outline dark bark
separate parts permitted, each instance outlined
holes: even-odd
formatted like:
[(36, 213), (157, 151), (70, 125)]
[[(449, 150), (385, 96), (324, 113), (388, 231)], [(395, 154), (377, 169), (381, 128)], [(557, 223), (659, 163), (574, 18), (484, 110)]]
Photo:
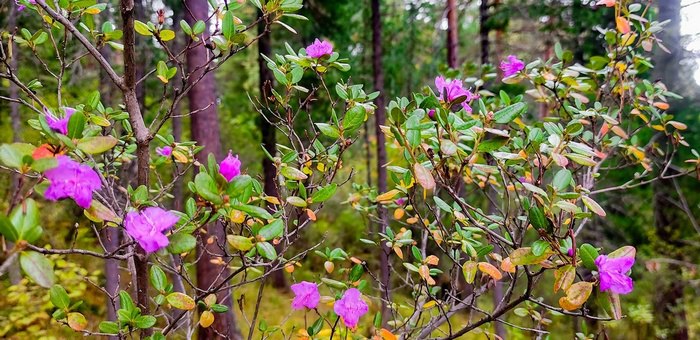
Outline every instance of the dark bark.
[[(148, 64), (148, 59), (147, 55), (148, 51), (147, 45), (148, 41), (147, 39), (140, 39), (136, 41), (136, 58), (139, 62), (135, 66), (135, 76), (137, 81), (144, 77), (145, 69)], [(150, 14), (146, 9), (143, 3), (143, 0), (134, 0), (134, 13), (135, 19), (144, 22), (148, 22)], [(145, 80), (136, 84), (136, 94), (140, 106), (145, 112)]]
[[(217, 97), (216, 88), (216, 82), (213, 73), (201, 74), (209, 61), (209, 54), (205, 46), (201, 44), (187, 50), (188, 82), (196, 82), (188, 94), (189, 108), (190, 112), (195, 112), (190, 117), (191, 138), (204, 148), (196, 157), (199, 161), (206, 165), (208, 155), (212, 154), (219, 160), (223, 158), (223, 153), (220, 138), (219, 122), (216, 104)], [(224, 226), (216, 221), (206, 225), (206, 234), (202, 234), (202, 241), (198, 242), (197, 253), (199, 259), (197, 263), (197, 284), (200, 289), (207, 290), (219, 284), (221, 280), (229, 275), (229, 271), (226, 266), (212, 263), (212, 260), (219, 258), (226, 263), (225, 253), (222, 249), (225, 245), (225, 233)], [(217, 302), (229, 307), (229, 312), (217, 314), (214, 323), (208, 328), (200, 328), (198, 334), (199, 339), (215, 339), (221, 335), (236, 339), (240, 338), (235, 322), (230, 291), (222, 290), (217, 295)], [(207, 0), (185, 0), (186, 12), (185, 19), (191, 26), (198, 20), (207, 20), (209, 6)], [(208, 41), (208, 29), (203, 32), (203, 41)], [(213, 242), (207, 242), (210, 237)]]
[[(375, 101), (377, 108), (375, 112), (375, 131), (377, 146), (377, 188), (378, 192), (383, 193), (387, 191), (387, 172), (385, 166), (387, 162), (387, 156), (385, 142), (385, 137), (379, 126), (385, 124), (386, 119), (384, 85), (384, 77), (382, 61), (382, 26), (379, 0), (371, 0), (371, 14), (373, 57), (373, 77), (375, 90), (381, 92)], [(382, 242), (382, 250), (380, 253), (380, 282), (382, 286), (382, 323), (385, 324), (388, 320), (389, 312), (387, 301), (390, 301), (390, 266), (389, 257), (390, 249)], [(379, 220), (379, 232), (385, 233), (388, 225), (388, 213), (386, 209), (383, 205), (378, 205), (377, 211)]]
[(479, 8), (479, 12), (480, 32), (479, 31), (480, 39), (481, 61), (482, 65), (489, 63), (489, 37), (490, 29), (487, 22), (489, 17), (489, 0), (481, 0)]
[[(107, 319), (110, 321), (117, 321), (117, 316), (116, 311), (120, 308), (118, 296), (120, 285), (119, 260), (113, 259), (105, 259), (105, 289), (111, 297), (115, 297), (111, 301), (107, 301)], [(106, 251), (111, 252), (115, 251), (120, 245), (120, 240), (121, 228), (105, 227), (100, 231), (100, 237)], [(100, 71), (100, 94), (102, 103), (106, 106), (113, 106), (112, 100), (113, 84), (107, 73), (102, 68)], [(99, 50), (103, 58), (109, 62), (112, 62), (112, 52), (111, 47), (104, 45)], [(111, 21), (112, 15), (110, 11), (105, 11), (105, 21)], [(120, 339), (117, 336), (110, 336), (109, 339), (113, 340)]]
[(453, 69), (458, 67), (458, 30), (459, 30), (457, 17), (458, 17), (457, 9), (456, 0), (447, 0), (447, 59), (448, 67)]
[[(267, 63), (261, 54), (268, 56), (272, 54), (270, 33), (267, 28), (267, 23), (262, 19), (258, 25), (258, 34), (261, 36), (258, 42), (259, 89), (261, 100), (264, 101), (264, 97), (271, 95), (271, 90), (273, 83), (273, 76), (271, 70), (267, 67)], [(264, 191), (267, 196), (279, 197), (279, 195), (276, 178), (277, 172), (274, 162), (264, 155), (262, 159), (263, 176), (264, 184)], [(260, 116), (258, 122), (262, 138), (262, 145), (267, 152), (274, 157), (276, 154), (276, 134), (275, 127), (268, 122), (264, 117)], [(287, 289), (287, 284), (284, 271), (278, 270), (271, 274), (271, 282), (273, 287), (281, 289)], [(284, 245), (281, 241), (276, 247), (278, 252), (281, 250)]]
[[(136, 76), (135, 71), (137, 63), (135, 52), (134, 7), (134, 0), (121, 0), (120, 6), (123, 28), (123, 46), (124, 74), (122, 88), (126, 110), (129, 114), (129, 119), (134, 132), (137, 148), (136, 152), (137, 166), (137, 179), (138, 185), (149, 185), (149, 144), (150, 140), (149, 131), (144, 122), (136, 93)], [(136, 281), (137, 303), (143, 315), (149, 315), (150, 311), (148, 291), (148, 260), (147, 255), (141, 247), (137, 247), (134, 259)], [(151, 336), (152, 328), (142, 329), (142, 336)]]

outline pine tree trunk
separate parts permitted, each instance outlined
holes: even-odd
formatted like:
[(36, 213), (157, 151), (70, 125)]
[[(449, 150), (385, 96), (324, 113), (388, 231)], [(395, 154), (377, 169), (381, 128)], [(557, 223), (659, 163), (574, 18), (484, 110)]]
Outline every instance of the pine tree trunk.
[(458, 18), (457, 11), (456, 0), (447, 0), (447, 21), (448, 25), (447, 32), (447, 57), (448, 67), (453, 69), (458, 67), (458, 29), (459, 31), (457, 16)]
[[(273, 76), (271, 70), (267, 67), (267, 63), (261, 55), (269, 56), (272, 54), (271, 43), (271, 37), (265, 21), (262, 19), (258, 26), (258, 34), (261, 36), (258, 42), (259, 89), (261, 98), (271, 95), (271, 90), (273, 83)], [(267, 196), (279, 197), (277, 182), (277, 171), (273, 161), (266, 156), (263, 156), (262, 163), (264, 182), (264, 191)], [(262, 137), (262, 145), (269, 154), (274, 156), (276, 153), (276, 132), (275, 127), (268, 122), (264, 117), (260, 116), (258, 122)], [(280, 289), (286, 289), (287, 287), (284, 271), (278, 270), (271, 274), (271, 282), (273, 287)], [(281, 242), (275, 247), (278, 252), (283, 249), (285, 243)]]
[[(203, 72), (202, 68), (208, 63), (209, 53), (205, 46), (201, 44), (187, 50), (187, 67), (189, 77), (188, 81), (197, 83), (188, 94), (189, 108), (190, 112), (197, 112), (190, 117), (191, 138), (204, 148), (197, 156), (199, 162), (206, 164), (208, 155), (212, 154), (220, 161), (223, 157), (223, 153), (220, 138), (219, 122), (216, 103), (217, 99), (216, 83), (213, 72), (206, 74), (198, 81)], [(221, 279), (229, 276), (229, 269), (224, 265), (212, 263), (213, 259), (220, 258), (220, 263), (226, 262), (222, 248), (226, 244), (224, 227), (221, 223), (213, 222), (206, 226), (206, 233), (200, 234), (202, 241), (198, 242), (197, 255), (199, 259), (196, 266), (197, 270), (197, 282), (198, 288), (206, 290), (220, 283)], [(214, 323), (208, 328), (200, 328), (198, 334), (199, 339), (214, 339), (218, 337), (217, 333), (236, 339), (240, 339), (234, 316), (230, 291), (223, 290), (217, 294), (217, 303), (223, 304), (229, 307), (228, 312), (217, 314)], [(187, 8), (185, 19), (191, 26), (198, 20), (207, 20), (209, 5), (207, 0), (184, 0)], [(203, 35), (206, 42), (209, 30), (205, 29)]]
[[(385, 137), (379, 126), (385, 125), (385, 109), (384, 76), (382, 62), (382, 26), (379, 0), (371, 0), (371, 7), (372, 42), (373, 46), (373, 77), (375, 90), (381, 92), (375, 101), (377, 108), (375, 112), (375, 131), (377, 146), (377, 188), (378, 192), (383, 193), (387, 191), (387, 172), (385, 166), (387, 162), (387, 156), (385, 144)], [(386, 302), (390, 300), (390, 268), (389, 255), (390, 249), (383, 243), (380, 255), (380, 282), (383, 288), (382, 295), (382, 323), (385, 324), (389, 319), (389, 310)], [(379, 219), (379, 232), (384, 233), (388, 225), (387, 209), (383, 206), (379, 205), (377, 210)]]
[(489, 37), (490, 29), (487, 24), (487, 21), (489, 17), (488, 11), (489, 9), (489, 0), (481, 0), (479, 8), (480, 36), (481, 61), (482, 65), (489, 63)]

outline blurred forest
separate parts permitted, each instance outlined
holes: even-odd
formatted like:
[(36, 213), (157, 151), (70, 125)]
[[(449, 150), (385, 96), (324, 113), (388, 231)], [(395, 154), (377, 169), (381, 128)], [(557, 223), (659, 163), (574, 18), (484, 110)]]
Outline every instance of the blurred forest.
[[(537, 100), (522, 87), (499, 82), (498, 64), (509, 55), (517, 55), (521, 60), (550, 59), (558, 45), (573, 54), (573, 59), (582, 63), (605, 51), (598, 29), (615, 25), (613, 11), (590, 0), (305, 0), (300, 14), (309, 20), (293, 22), (295, 33), (280, 27), (231, 59), (215, 72), (215, 100), (222, 152), (230, 150), (239, 155), (245, 172), (264, 181), (264, 145), (275, 145), (275, 134), (255, 110), (265, 81), (276, 81), (261, 68), (260, 52), (270, 55), (286, 53), (285, 42), (297, 49), (321, 38), (331, 42), (335, 50), (350, 60), (350, 83), (364, 84), (367, 91), (382, 91), (376, 105), (383, 107), (392, 99), (420, 91), (438, 75), (491, 79), (486, 87), (493, 94), (505, 89), (513, 95), (524, 94), (529, 102)], [(598, 334), (602, 328), (611, 339), (690, 339), (700, 337), (700, 184), (695, 176), (685, 176), (595, 196), (607, 213), (607, 219), (593, 218), (586, 227), (582, 239), (612, 249), (628, 244), (637, 248), (637, 261), (633, 271), (635, 291), (625, 297), (624, 320), (598, 323), (580, 318), (566, 318), (549, 314), (551, 339), (573, 338), (577, 334)], [(380, 265), (375, 248), (355, 241), (365, 236), (368, 227), (388, 217), (392, 225), (393, 208), (383, 215), (356, 205), (357, 192), (379, 184), (379, 191), (394, 179), (378, 178), (377, 165), (390, 164), (397, 156), (392, 148), (379, 148), (374, 119), (366, 121), (361, 138), (349, 149), (339, 177), (353, 175), (352, 186), (344, 186), (322, 212), (298, 248), (306, 249), (321, 241), (324, 247), (344, 246), (346, 251), (369, 261), (372, 268)], [(693, 35), (683, 35), (685, 25), (697, 26), (700, 21), (700, 3), (695, 1), (657, 0), (651, 11), (661, 20), (673, 20), (662, 36), (667, 51), (655, 50), (655, 68), (642, 75), (652, 82), (660, 79), (681, 98), (671, 98), (669, 112), (689, 127), (685, 135), (690, 145), (700, 145), (700, 67), (700, 28)], [(44, 290), (9, 272), (0, 279), (0, 338), (21, 339), (61, 339), (79, 336), (50, 318), (51, 306)], [(90, 282), (104, 282), (104, 263), (78, 257), (56, 258), (56, 273), (62, 284), (84, 299), (89, 323), (105, 318), (107, 311), (102, 294)], [(73, 227), (73, 216), (83, 215), (66, 203), (42, 206), (41, 213), (52, 225), (43, 225), (45, 242), (65, 249), (76, 243), (86, 249), (96, 245), (90, 229)], [(89, 92), (99, 88), (107, 102), (111, 90), (94, 62), (79, 62), (70, 66), (65, 96), (81, 103)], [(25, 124), (36, 113), (0, 100), (0, 143), (38, 139), (38, 132)], [(185, 12), (180, 0), (136, 0), (138, 20), (158, 22), (159, 16), (177, 30)], [(13, 0), (4, 0), (0, 5), (0, 26), (8, 33), (18, 26), (36, 29), (40, 26), (23, 12), (17, 12)], [(262, 310), (287, 309), (291, 296), (285, 276), (271, 282)], [(164, 52), (145, 38), (137, 41), (138, 78), (155, 67)], [(15, 52), (20, 78), (31, 79), (44, 68), (26, 48)], [(0, 168), (0, 209), (5, 210), (16, 185), (14, 176)], [(192, 140), (189, 115), (184, 114), (165, 127), (179, 140)], [(160, 107), (159, 96), (143, 95), (140, 99), (146, 121), (154, 120)], [(312, 280), (312, 271), (323, 267), (323, 259), (311, 257), (294, 275)], [(510, 327), (492, 330), (507, 339), (537, 338), (537, 334)], [(598, 180), (619, 184), (619, 178), (631, 178), (638, 169), (619, 169)], [(156, 76), (144, 77), (142, 93), (157, 94), (162, 85)], [(258, 14), (251, 5), (235, 15), (252, 23)], [(1, 80), (0, 96), (9, 97), (18, 95), (7, 80)], [(235, 290), (234, 302), (244, 296), (254, 300), (256, 290)], [(183, 205), (182, 188), (174, 188), (173, 208)], [(315, 117), (328, 117), (331, 113), (318, 104), (311, 113)], [(527, 319), (517, 310), (504, 318), (527, 324)], [(380, 41), (374, 40), (373, 19), (381, 26)], [(120, 16), (113, 5), (99, 16)], [(486, 339), (484, 334), (466, 334), (463, 339)], [(193, 106), (185, 100), (179, 108), (183, 113)], [(551, 286), (543, 285), (541, 295), (551, 294)]]

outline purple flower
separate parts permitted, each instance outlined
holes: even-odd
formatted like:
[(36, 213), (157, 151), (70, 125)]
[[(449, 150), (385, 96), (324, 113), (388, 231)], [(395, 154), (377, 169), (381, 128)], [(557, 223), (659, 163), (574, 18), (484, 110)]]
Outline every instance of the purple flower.
[(124, 221), (124, 226), (127, 233), (138, 242), (141, 247), (149, 254), (165, 247), (169, 244), (169, 239), (162, 233), (175, 225), (180, 218), (176, 215), (158, 207), (149, 207), (140, 212), (129, 212)]
[(101, 189), (101, 181), (98, 175), (90, 166), (78, 163), (66, 156), (57, 156), (58, 163), (56, 167), (46, 171), (45, 176), (51, 181), (45, 193), (45, 198), (52, 201), (56, 201), (60, 199), (70, 197), (82, 208), (87, 209), (91, 206), (93, 191)]
[(514, 55), (508, 55), (507, 60), (501, 61), (500, 68), (503, 72), (505, 78), (509, 77), (523, 70), (525, 66), (524, 62), (520, 60)]
[(427, 114), (429, 118), (434, 120), (435, 118), (436, 111), (434, 109), (430, 109)]
[(319, 41), (319, 39), (315, 39), (314, 43), (306, 47), (306, 52), (309, 57), (317, 59), (327, 55), (331, 55), (333, 52), (333, 46), (327, 41)]
[(312, 309), (316, 308), (320, 300), (320, 296), (317, 285), (315, 283), (304, 281), (291, 285), (291, 289), (295, 295), (291, 305), (294, 310), (300, 310), (305, 308)]
[(359, 318), (368, 312), (368, 305), (362, 300), (360, 291), (355, 288), (351, 288), (346, 291), (341, 299), (335, 302), (334, 307), (334, 312), (341, 317), (344, 324), (350, 328), (354, 328), (358, 325)]
[(241, 163), (237, 156), (233, 158), (232, 151), (229, 151), (228, 156), (220, 163), (220, 167), (219, 171), (226, 179), (229, 182), (234, 178), (239, 175), (240, 175), (240, 171)]
[(568, 249), (567, 252), (568, 256), (573, 257), (574, 255), (574, 251), (573, 247), (572, 247)]
[(398, 206), (402, 206), (406, 204), (407, 199), (404, 197), (400, 197), (402, 198), (399, 198), (395, 200), (395, 204), (400, 205)]
[(64, 110), (65, 114), (62, 118), (58, 118), (45, 108), (44, 107), (45, 118), (49, 127), (53, 130), (62, 134), (65, 135), (68, 133), (68, 124), (70, 117), (77, 111), (74, 109), (67, 106)]
[(479, 97), (468, 90), (464, 88), (461, 80), (457, 79), (452, 80), (448, 82), (442, 76), (438, 76), (435, 80), (435, 84), (437, 89), (439, 93), (439, 98), (444, 99), (445, 94), (448, 102), (452, 102), (456, 99), (464, 96), (466, 99), (461, 104), (464, 109), (468, 112), (472, 112), (472, 108), (467, 103)]
[(598, 268), (600, 283), (600, 290), (605, 291), (609, 290), (614, 293), (619, 294), (627, 294), (632, 292), (634, 284), (632, 279), (627, 275), (636, 260), (632, 257), (628, 257), (610, 258), (605, 255), (601, 255), (596, 258), (595, 263)]
[(173, 150), (171, 146), (165, 146), (163, 147), (156, 147), (156, 153), (162, 156), (166, 157), (170, 157), (172, 153)]
[[(17, 5), (17, 11), (23, 11), (26, 7), (26, 6), (22, 4), (17, 0), (15, 0), (15, 4)], [(28, 2), (35, 5), (36, 4), (36, 0), (29, 0)]]

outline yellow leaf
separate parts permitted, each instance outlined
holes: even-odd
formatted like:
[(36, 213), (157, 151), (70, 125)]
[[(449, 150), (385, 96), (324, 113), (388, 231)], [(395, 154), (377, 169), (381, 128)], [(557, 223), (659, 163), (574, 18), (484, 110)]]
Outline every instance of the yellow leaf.
[(429, 265), (438, 265), (439, 261), (439, 259), (438, 257), (434, 255), (431, 255), (427, 257), (424, 262)]
[(376, 197), (376, 201), (379, 202), (391, 200), (394, 196), (396, 196), (400, 191), (396, 189), (394, 189), (382, 194), (381, 194)]
[(213, 323), (215, 319), (214, 315), (211, 311), (207, 310), (203, 312), (202, 312), (200, 317), (199, 324), (202, 328), (207, 328)]
[(67, 318), (68, 324), (70, 328), (76, 331), (81, 331), (87, 328), (87, 321), (85, 317), (80, 313), (76, 312), (71, 312), (73, 313), (68, 313)]
[(588, 299), (592, 291), (593, 284), (589, 282), (577, 282), (569, 287), (566, 291), (566, 296), (559, 299), (559, 303), (561, 307), (569, 311), (577, 309), (581, 307)]
[(576, 272), (574, 266), (568, 265), (557, 269), (554, 273), (555, 280), (554, 287), (554, 293), (561, 289), (565, 291), (569, 289), (574, 281)]
[(403, 217), (405, 213), (405, 211), (401, 208), (396, 208), (398, 209), (394, 210), (393, 216), (395, 220), (401, 220)]
[(166, 84), (170, 81), (167, 78), (161, 75), (157, 75), (157, 77), (162, 83)]
[(393, 249), (396, 254), (399, 258), (403, 260), (404, 256), (403, 257), (403, 253), (400, 247), (396, 246), (397, 247), (393, 247)]
[(267, 196), (264, 198), (268, 203), (276, 205), (280, 205), (280, 202), (278, 198), (274, 196)]
[(426, 265), (421, 265), (419, 269), (419, 273), (421, 277), (425, 280), (428, 285), (435, 285), (435, 280), (430, 276), (429, 267)]
[(99, 8), (93, 7), (92, 7), (85, 10), (85, 13), (94, 15), (95, 14), (99, 14), (101, 12)]
[(490, 276), (496, 281), (500, 280), (502, 278), (502, 274), (501, 273), (496, 267), (491, 264), (487, 262), (479, 262), (478, 265), (478, 269), (482, 272), (489, 275)]
[(477, 267), (477, 263), (473, 261), (466, 261), (462, 266), (463, 276), (464, 274), (465, 281), (469, 284), (473, 283), (476, 275)]

